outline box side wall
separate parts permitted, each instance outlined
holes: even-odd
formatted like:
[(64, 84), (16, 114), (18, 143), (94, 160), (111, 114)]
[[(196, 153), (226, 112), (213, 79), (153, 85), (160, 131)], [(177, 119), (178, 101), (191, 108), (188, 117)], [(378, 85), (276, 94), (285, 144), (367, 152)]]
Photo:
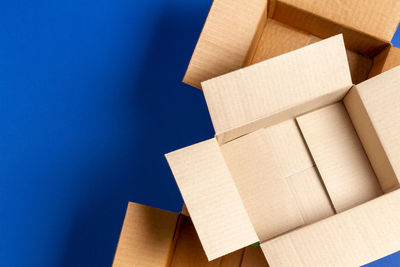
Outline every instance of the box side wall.
[[(258, 122), (284, 112), (289, 113), (297, 111), (297, 107), (308, 103), (330, 94), (340, 94), (351, 87), (352, 83), (349, 68), (342, 37), (338, 35), (286, 54), (215, 78), (202, 83), (203, 89), (212, 121), (218, 138), (218, 136), (230, 131), (233, 132), (231, 139), (247, 133), (258, 126)], [(248, 124), (253, 124), (247, 129)]]
[(275, 12), (279, 12), (279, 5), (289, 5), (326, 19), (334, 23), (374, 37), (385, 41), (389, 43), (391, 40), (395, 32), (400, 19), (400, 3), (395, 0), (372, 0), (368, 1), (360, 0), (340, 0), (342, 1), (330, 0), (321, 1), (317, 0), (277, 0)]
[(400, 114), (400, 95), (399, 91), (400, 83), (400, 67), (397, 67), (355, 86), (346, 97), (344, 102), (362, 142), (367, 154), (381, 184), (382, 189), (387, 192), (399, 187), (400, 162), (400, 144), (397, 139), (400, 134), (400, 122), (399, 118)]
[(400, 247), (400, 204), (400, 191), (396, 190), (359, 206), (321, 221), (294, 231), (274, 239), (261, 244), (264, 253), (269, 263), (273, 266), (297, 267), (302, 266), (361, 266), (368, 263), (398, 251)]
[(256, 38), (258, 26), (265, 16), (267, 5), (267, 0), (256, 0), (252, 1), (244, 0), (218, 0), (214, 1), (194, 51), (187, 70), (183, 80), (186, 83), (195, 87), (200, 88), (200, 83), (211, 78), (224, 74), (242, 67), (245, 61), (253, 42), (254, 38)]
[(174, 245), (173, 239), (179, 214), (153, 208), (146, 206), (130, 202), (128, 206), (112, 266), (114, 267), (133, 266), (168, 266), (173, 249)]
[(393, 68), (400, 65), (400, 48), (391, 46), (389, 47), (388, 47), (374, 58), (373, 65), (373, 66), (369, 74), (370, 78)]
[(347, 48), (357, 52), (371, 57), (374, 56), (384, 49), (390, 42), (390, 40), (382, 40), (361, 32), (356, 29), (350, 28), (346, 25), (339, 24), (333, 21), (306, 10), (300, 9), (296, 6), (290, 5), (283, 1), (278, 1), (275, 10), (273, 18), (284, 23), (305, 31), (309, 32), (318, 37), (323, 39), (342, 33)]

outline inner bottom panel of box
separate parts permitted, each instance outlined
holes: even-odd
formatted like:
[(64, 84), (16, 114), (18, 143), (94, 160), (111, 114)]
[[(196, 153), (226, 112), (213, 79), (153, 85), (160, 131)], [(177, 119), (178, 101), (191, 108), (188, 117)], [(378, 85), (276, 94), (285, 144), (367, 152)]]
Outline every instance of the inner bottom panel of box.
[(299, 227), (310, 224), (356, 206), (383, 194), (382, 190), (342, 101), (306, 114), (251, 133), (222, 145), (221, 150), (238, 190), (250, 219), (260, 240), (265, 241)]

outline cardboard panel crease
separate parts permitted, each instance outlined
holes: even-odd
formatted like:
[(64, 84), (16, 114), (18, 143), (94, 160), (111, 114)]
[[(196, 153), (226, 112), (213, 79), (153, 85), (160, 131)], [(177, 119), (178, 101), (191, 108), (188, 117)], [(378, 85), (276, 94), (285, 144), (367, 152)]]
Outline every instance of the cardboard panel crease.
[(278, 0), (277, 3), (284, 3), (309, 12), (332, 21), (338, 24), (343, 25), (386, 41), (390, 42), (399, 22), (400, 6), (400, 2), (396, 0), (371, 0), (367, 1), (359, 0), (343, 0), (339, 1), (335, 0), (326, 0), (322, 2), (318, 0)]
[[(337, 103), (302, 116), (297, 118), (298, 123), (316, 164), (336, 211), (341, 212), (377, 197), (381, 195), (382, 191), (374, 172), (370, 164), (355, 130), (349, 117), (342, 103)], [(357, 194), (353, 193), (355, 188), (357, 188)]]
[(400, 190), (395, 191), (382, 196), (356, 207), (321, 221), (302, 228), (261, 244), (263, 250), (270, 265), (273, 266), (297, 267), (302, 266), (306, 267), (311, 266), (337, 266), (339, 267), (360, 266), (386, 256), (395, 252), (400, 248)]
[(296, 201), (296, 203), (304, 221), (304, 224), (307, 225), (331, 216), (335, 214), (331, 201), (326, 191), (316, 168), (312, 167), (286, 178), (292, 193), (292, 194)]
[[(202, 83), (203, 90), (217, 137), (225, 132), (275, 114), (303, 103), (334, 92), (345, 92), (351, 87), (352, 83), (342, 37), (338, 35), (278, 57), (209, 80)], [(231, 138), (238, 137), (234, 133)]]
[(375, 56), (378, 53), (386, 46), (388, 45), (389, 41), (381, 39), (356, 29), (348, 25), (342, 25), (325, 17), (319, 15), (308, 10), (299, 8), (298, 6), (294, 6), (283, 1), (278, 1), (273, 16), (274, 19), (297, 28), (304, 31), (309, 32), (318, 37), (324, 39), (339, 34), (343, 34), (347, 49), (349, 49), (371, 57)]
[[(216, 133), (215, 138), (166, 154), (167, 158), (208, 258), (212, 259), (234, 252), (231, 260), (242, 255), (241, 262), (246, 262), (247, 247), (241, 255), (238, 250), (260, 239), (265, 256), (272, 266), (356, 266), (389, 254), (400, 248), (399, 233), (400, 200), (398, 172), (400, 168), (400, 145), (397, 139), (400, 134), (400, 90), (400, 67), (395, 68), (353, 87), (342, 36), (335, 36), (288, 53), (212, 79), (201, 83)], [(363, 61), (355, 54), (356, 62)]]
[(268, 139), (263, 128), (257, 131), (223, 145), (221, 149), (226, 162), (230, 170), (236, 186), (238, 190), (251, 222), (258, 236), (259, 240), (266, 240), (294, 228), (304, 224), (303, 220), (281, 169), (279, 169), (280, 162), (276, 161), (274, 150), (269, 148), (269, 144), (273, 143), (273, 139)]
[[(246, 1), (242, 0), (214, 0), (209, 14), (185, 75), (184, 82), (199, 88), (201, 82), (238, 69), (285, 53), (311, 43), (316, 39), (327, 38), (342, 32), (348, 50), (351, 73), (355, 84), (368, 78), (370, 66), (369, 65), (382, 50), (390, 46), (390, 42), (400, 20), (400, 3), (396, 0), (372, 0), (368, 1), (358, 0), (329, 0), (325, 1), (313, 0), (269, 0)], [(311, 40), (306, 43), (307, 39)]]
[(383, 190), (388, 192), (399, 187), (400, 161), (400, 142), (397, 140), (400, 135), (400, 122), (397, 117), (400, 113), (400, 90), (400, 67), (396, 67), (382, 74), (372, 78), (356, 86), (346, 97), (344, 101), (366, 151), (377, 175)]
[(212, 260), (236, 250), (259, 241), (257, 236), (242, 202), (238, 191), (223, 158), (218, 144), (215, 139), (211, 139), (167, 154), (166, 157), (182, 194), (185, 203), (190, 211), (190, 214), (199, 236), (203, 247), (209, 260)]

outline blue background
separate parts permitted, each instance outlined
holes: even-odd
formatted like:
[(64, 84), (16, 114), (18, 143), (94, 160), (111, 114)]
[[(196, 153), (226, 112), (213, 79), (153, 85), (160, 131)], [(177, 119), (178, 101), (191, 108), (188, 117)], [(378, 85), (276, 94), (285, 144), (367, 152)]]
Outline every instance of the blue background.
[[(16, 0), (0, 2), (0, 266), (110, 266), (112, 261), (128, 200), (178, 212), (182, 204), (180, 194), (162, 154), (213, 136), (213, 130), (201, 91), (186, 86), (181, 81), (210, 6), (212, 0), (149, 0), (145, 1), (117, 0), (22, 1)], [(381, 266), (400, 265), (400, 255), (398, 253), (370, 265)], [(396, 36), (392, 43), (400, 45), (400, 35)]]

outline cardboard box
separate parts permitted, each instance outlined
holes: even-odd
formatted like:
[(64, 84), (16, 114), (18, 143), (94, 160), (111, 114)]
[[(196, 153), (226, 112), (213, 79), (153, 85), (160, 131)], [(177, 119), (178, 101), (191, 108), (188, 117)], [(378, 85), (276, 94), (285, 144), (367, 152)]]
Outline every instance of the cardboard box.
[(400, 166), (400, 67), (397, 67), (355, 86), (352, 82), (342, 35), (338, 35), (291, 52), (209, 80), (201, 83), (215, 131), (215, 138), (169, 153), (166, 156), (208, 259), (212, 260), (227, 254), (259, 241), (270, 266), (360, 266), (400, 250), (400, 192), (399, 188)]
[(305, 46), (321, 39), (343, 33), (353, 81), (356, 84), (381, 72), (385, 67), (385, 59), (390, 65), (391, 57), (400, 56), (399, 49), (391, 46), (390, 42), (400, 21), (400, 2), (396, 0), (326, 0), (322, 1), (318, 0), (214, 0), (183, 80), (186, 83), (199, 88), (201, 82), (258, 62), (265, 60)]
[(268, 267), (260, 247), (256, 247), (250, 246), (233, 253), (209, 262), (205, 255), (193, 225), (189, 217), (183, 215), (154, 208), (131, 202), (128, 205), (113, 264), (114, 267), (121, 267), (125, 266), (134, 267), (158, 267), (162, 266), (175, 267), (188, 267), (186, 266), (201, 267)]

